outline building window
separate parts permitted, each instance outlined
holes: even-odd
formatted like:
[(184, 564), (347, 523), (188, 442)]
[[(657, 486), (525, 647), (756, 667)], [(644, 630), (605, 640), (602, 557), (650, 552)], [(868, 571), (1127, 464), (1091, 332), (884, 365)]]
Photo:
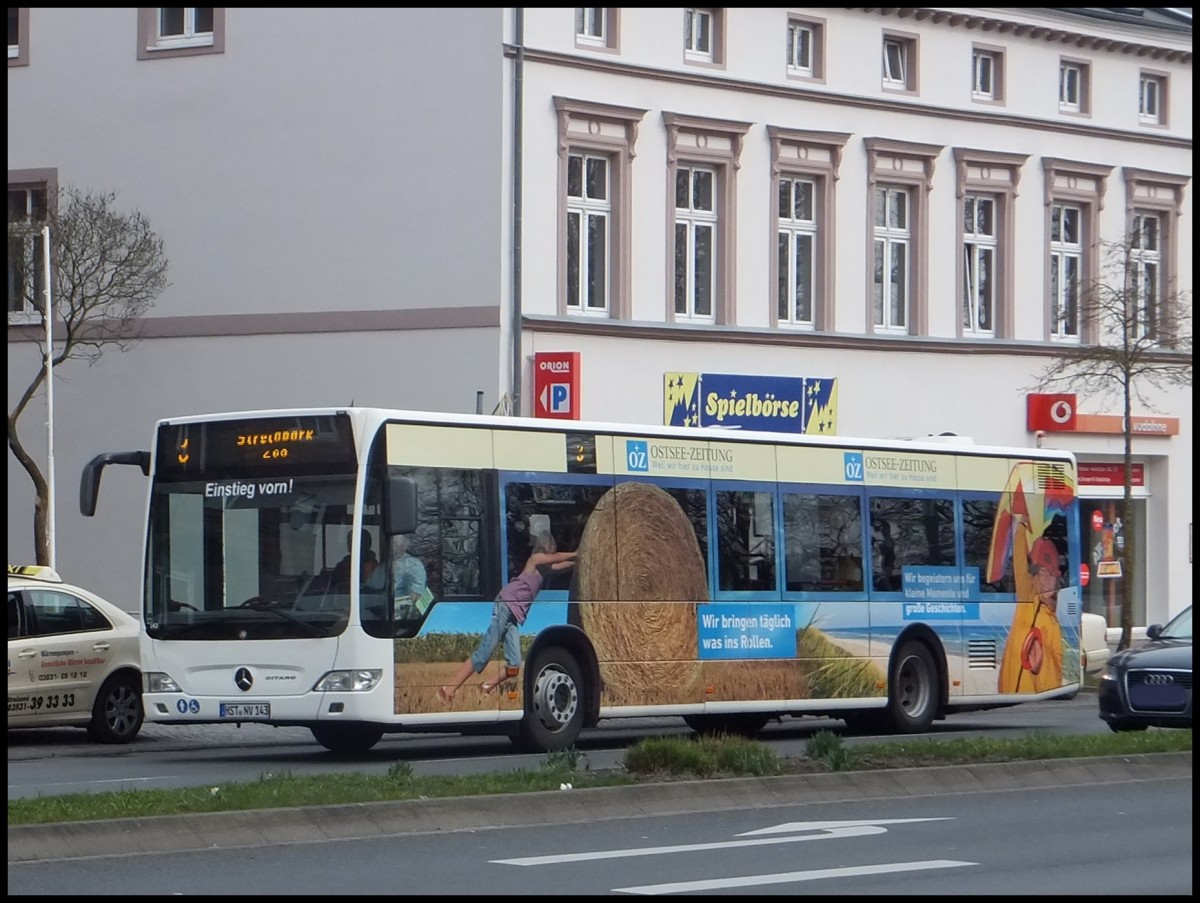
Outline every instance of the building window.
[(1083, 290), (1097, 282), (1099, 265), (1096, 253), (1096, 228), (1111, 167), (1047, 157), (1043, 159), (1046, 217), (1046, 335), (1050, 341), (1092, 344), (1099, 340), (1095, 321), (1081, 307)]
[(1179, 246), (1170, 224), (1180, 221), (1185, 190), (1191, 181), (1189, 176), (1127, 168), (1123, 170), (1125, 185), (1126, 215), (1133, 283), (1139, 302), (1137, 322), (1141, 337), (1151, 338), (1164, 348), (1178, 348), (1178, 327), (1181, 319), (1178, 268)]
[(605, 157), (573, 152), (568, 158), (567, 175), (567, 265), (566, 305), (569, 312), (608, 316), (608, 278), (611, 211), (609, 161)]
[(917, 89), (916, 66), (917, 46), (915, 37), (885, 33), (882, 44), (882, 87), (888, 90), (915, 93)]
[(823, 77), (823, 23), (815, 20), (803, 20), (792, 17), (787, 24), (786, 72), (788, 76), (809, 79), (819, 79)]
[(817, 210), (818, 200), (816, 183), (810, 178), (785, 178), (778, 181), (778, 323), (783, 325), (809, 329), (814, 328), (814, 302), (816, 275)]
[(29, 65), (28, 42), (28, 26), (29, 8), (8, 8), (8, 63), (9, 67)]
[(928, 332), (927, 276), (928, 240), (928, 195), (931, 187), (935, 161), (943, 148), (937, 146), (875, 138), (864, 138), (868, 161), (869, 187), (868, 238), (871, 248), (866, 279), (872, 290), (866, 296), (868, 322), (875, 333), (924, 335)]
[(667, 312), (668, 320), (732, 325), (734, 321), (734, 303), (736, 230), (732, 212), (736, 209), (736, 175), (744, 138), (751, 124), (696, 118), (667, 112), (663, 114), (668, 136), (668, 176), (674, 189), (668, 227), (672, 242), (668, 273), (667, 297), (671, 299)]
[(1090, 67), (1084, 62), (1065, 60), (1060, 62), (1059, 79), (1059, 111), (1074, 114), (1088, 114), (1090, 110), (1090, 87), (1089, 83)]
[(972, 51), (972, 72), (971, 95), (973, 102), (999, 103), (1004, 100), (1004, 55), (1002, 50), (988, 47), (975, 46)]
[(619, 8), (576, 8), (576, 47), (593, 49), (617, 49), (617, 24)]
[(8, 212), (9, 234), (8, 259), (8, 318), (10, 325), (23, 325), (40, 320), (44, 308), (45, 288), (45, 248), (42, 230), (47, 221), (49, 205), (54, 199), (55, 184), (52, 171), (10, 171), (8, 187)]
[(718, 225), (715, 194), (716, 174), (712, 169), (680, 166), (675, 171), (675, 221), (674, 306), (677, 320), (712, 321), (716, 274), (715, 269), (716, 232)]
[(773, 322), (780, 327), (813, 330), (832, 329), (833, 293), (832, 236), (833, 196), (842, 150), (850, 135), (843, 133), (794, 131), (767, 126), (772, 152), (773, 195), (777, 222), (777, 243), (773, 263), (774, 309)]
[(1144, 125), (1166, 125), (1166, 77), (1160, 75), (1142, 72), (1139, 79), (1139, 122)]
[(997, 254), (996, 203), (995, 198), (979, 195), (969, 195), (963, 199), (963, 259), (964, 273), (962, 320), (963, 333), (969, 335), (990, 336), (994, 335), (995, 277)]
[(1050, 264), (1051, 322), (1051, 337), (1060, 340), (1078, 341), (1080, 336), (1079, 325), (1079, 298), (1083, 265), (1083, 249), (1081, 237), (1083, 217), (1082, 209), (1074, 205), (1054, 204), (1051, 212)]
[(1158, 312), (1161, 294), (1161, 219), (1156, 213), (1138, 210), (1134, 215), (1130, 236), (1130, 257), (1131, 277), (1135, 303), (1132, 328), (1136, 337), (1155, 339), (1158, 334)]
[(709, 62), (713, 62), (713, 36), (712, 32), (713, 18), (711, 10), (701, 9), (685, 9), (685, 52), (691, 58)]
[(558, 117), (559, 195), (560, 201), (557, 273), (559, 315), (583, 315), (624, 319), (630, 316), (631, 280), (631, 218), (630, 174), (638, 125), (646, 110), (588, 103), (555, 96), (554, 102)]
[(138, 59), (147, 59), (217, 53), (223, 53), (225, 41), (225, 8), (138, 8)]
[(907, 332), (910, 288), (910, 253), (911, 235), (909, 225), (909, 190), (900, 187), (881, 185), (876, 188), (875, 197), (874, 238), (873, 321), (877, 331), (892, 331)]
[(1013, 241), (1012, 217), (1021, 169), (1028, 157), (1000, 152), (955, 148), (953, 152), (956, 168), (956, 194), (960, 201), (960, 219), (958, 283), (960, 287), (960, 335), (974, 338), (1010, 337), (1013, 333), (1012, 273), (1014, 268), (1012, 254)]
[(686, 8), (684, 12), (684, 58), (686, 62), (706, 64), (723, 64), (724, 25), (723, 20), (723, 10), (715, 9)]

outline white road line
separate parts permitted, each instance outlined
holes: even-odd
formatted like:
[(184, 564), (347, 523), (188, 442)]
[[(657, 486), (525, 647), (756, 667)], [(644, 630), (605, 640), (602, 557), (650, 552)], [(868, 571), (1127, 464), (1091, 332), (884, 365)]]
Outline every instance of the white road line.
[(525, 857), (490, 861), (494, 863), (524, 866), (550, 865), (573, 862), (635, 857), (785, 843), (863, 836), (887, 832), (885, 825), (904, 824), (929, 821), (949, 820), (953, 817), (929, 817), (896, 819), (794, 822), (758, 829), (738, 835), (739, 838), (788, 832), (794, 836), (782, 837), (757, 837), (752, 840), (735, 840), (694, 844), (613, 850)]
[(837, 878), (852, 877), (970, 866), (978, 863), (950, 860), (926, 860), (906, 863), (886, 863), (866, 866), (835, 868), (709, 880), (614, 888), (613, 892), (645, 895), (654, 895), (697, 892)]
[(641, 857), (686, 852), (692, 852), (769, 845), (872, 835), (886, 833), (886, 828), (865, 824), (832, 829), (818, 833), (795, 836), (762, 838), (644, 848), (638, 848), (515, 858), (490, 861), (496, 864), (505, 864), (523, 866), (534, 866), (609, 859)]

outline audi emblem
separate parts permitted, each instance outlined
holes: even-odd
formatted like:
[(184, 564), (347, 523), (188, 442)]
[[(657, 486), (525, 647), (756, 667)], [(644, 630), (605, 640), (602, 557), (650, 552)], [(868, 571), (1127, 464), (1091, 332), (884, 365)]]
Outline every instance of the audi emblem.
[(253, 676), (249, 669), (245, 667), (241, 667), (235, 672), (234, 679), (235, 684), (242, 692), (249, 692), (253, 685)]
[(1163, 673), (1152, 673), (1145, 676), (1145, 683), (1149, 685), (1162, 686), (1169, 685), (1174, 683), (1174, 679), (1171, 674)]

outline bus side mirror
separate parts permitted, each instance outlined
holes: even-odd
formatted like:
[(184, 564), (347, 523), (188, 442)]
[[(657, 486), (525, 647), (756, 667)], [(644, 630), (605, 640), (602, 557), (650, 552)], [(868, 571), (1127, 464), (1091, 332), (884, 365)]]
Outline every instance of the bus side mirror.
[(389, 474), (387, 482), (387, 497), (384, 509), (384, 532), (389, 535), (404, 534), (415, 532), (417, 524), (417, 491), (415, 482), (409, 477)]
[(88, 517), (94, 516), (96, 508), (101, 477), (104, 468), (111, 464), (133, 465), (139, 467), (145, 475), (149, 476), (150, 462), (150, 453), (146, 451), (135, 451), (131, 452), (106, 453), (95, 456), (84, 468), (81, 475), (79, 502), (81, 514)]

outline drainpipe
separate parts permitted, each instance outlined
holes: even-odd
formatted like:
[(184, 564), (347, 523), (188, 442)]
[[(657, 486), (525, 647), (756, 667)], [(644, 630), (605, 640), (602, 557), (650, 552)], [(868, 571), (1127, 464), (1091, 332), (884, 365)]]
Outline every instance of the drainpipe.
[(514, 8), (514, 33), (515, 55), (513, 79), (512, 116), (513, 150), (512, 194), (511, 327), (512, 342), (511, 410), (512, 416), (521, 416), (523, 359), (522, 346), (522, 304), (521, 281), (522, 235), (523, 67), (524, 60), (523, 31), (523, 8)]

